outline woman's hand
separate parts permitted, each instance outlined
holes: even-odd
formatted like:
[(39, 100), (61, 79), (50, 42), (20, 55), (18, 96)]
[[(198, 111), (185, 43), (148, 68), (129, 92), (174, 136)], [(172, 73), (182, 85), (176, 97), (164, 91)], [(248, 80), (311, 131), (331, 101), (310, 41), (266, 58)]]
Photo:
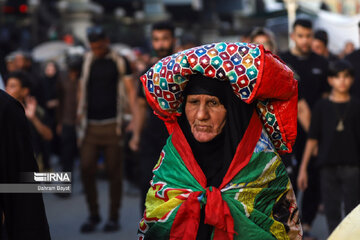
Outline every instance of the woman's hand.
[(25, 113), (27, 118), (31, 121), (36, 117), (36, 113), (37, 103), (36, 99), (33, 97), (30, 96), (25, 99)]
[(129, 142), (129, 146), (131, 150), (135, 152), (139, 150), (139, 146), (140, 138), (138, 135), (134, 134), (133, 135), (130, 141)]
[(305, 191), (308, 186), (308, 178), (307, 171), (303, 169), (300, 169), (298, 176), (297, 181), (298, 188), (302, 191)]

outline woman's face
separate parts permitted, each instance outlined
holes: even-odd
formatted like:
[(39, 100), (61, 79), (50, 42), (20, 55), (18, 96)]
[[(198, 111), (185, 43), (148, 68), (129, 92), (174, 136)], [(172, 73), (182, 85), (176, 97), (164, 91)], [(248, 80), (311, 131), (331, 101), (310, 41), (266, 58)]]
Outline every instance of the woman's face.
[(51, 62), (47, 63), (47, 64), (45, 68), (45, 74), (47, 77), (51, 77), (55, 76), (57, 70), (55, 64)]
[(221, 133), (226, 121), (226, 113), (227, 111), (224, 106), (220, 102), (218, 98), (214, 96), (208, 95), (198, 94), (200, 95), (188, 95), (186, 100), (185, 111), (186, 116), (191, 128), (191, 131), (195, 139), (199, 142), (208, 142), (215, 138), (219, 134)]

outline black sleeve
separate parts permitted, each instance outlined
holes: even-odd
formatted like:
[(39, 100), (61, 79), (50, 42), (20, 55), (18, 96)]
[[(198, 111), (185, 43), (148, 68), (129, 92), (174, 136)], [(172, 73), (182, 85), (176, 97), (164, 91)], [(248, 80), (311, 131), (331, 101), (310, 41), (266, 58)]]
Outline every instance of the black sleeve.
[[(0, 124), (1, 136), (1, 149), (0, 164), (1, 162), (0, 179), (1, 183), (21, 183), (21, 172), (36, 172), (38, 169), (33, 153), (28, 122), (25, 116), (24, 110), (20, 104), (14, 100), (9, 102), (6, 107), (2, 109)], [(41, 193), (0, 193), (0, 202), (5, 218), (5, 225), (8, 236), (8, 238), (17, 240), (24, 239), (37, 239), (46, 240), (50, 239), (50, 235), (42, 195)]]
[(320, 138), (321, 130), (322, 122), (321, 124), (322, 119), (321, 118), (322, 114), (321, 113), (323, 108), (322, 105), (323, 101), (321, 100), (315, 104), (315, 105), (312, 111), (310, 127), (308, 135), (308, 138), (319, 140)]
[(328, 78), (329, 64), (328, 60), (324, 59), (323, 60), (323, 67), (322, 84), (322, 93), (329, 93), (331, 91), (331, 87), (329, 86), (327, 78)]
[(138, 88), (137, 95), (138, 97), (143, 98), (145, 99), (146, 97), (145, 98), (144, 88), (142, 84), (143, 83), (141, 83)]
[(123, 55), (123, 57), (125, 64), (125, 75), (129, 75), (133, 73), (129, 60), (125, 57)]
[[(355, 99), (355, 104), (353, 105), (355, 105), (354, 109), (356, 118), (355, 123), (356, 123), (355, 126), (356, 130), (355, 131), (357, 143), (358, 149), (360, 149), (360, 124), (357, 123), (360, 123), (360, 101), (359, 99)], [(359, 162), (360, 164), (360, 160), (359, 158)]]
[(64, 83), (65, 79), (63, 77), (60, 82), (59, 80), (56, 87), (56, 92), (57, 98), (59, 102), (59, 104), (56, 108), (56, 122), (57, 124), (62, 123), (63, 114), (64, 102)]

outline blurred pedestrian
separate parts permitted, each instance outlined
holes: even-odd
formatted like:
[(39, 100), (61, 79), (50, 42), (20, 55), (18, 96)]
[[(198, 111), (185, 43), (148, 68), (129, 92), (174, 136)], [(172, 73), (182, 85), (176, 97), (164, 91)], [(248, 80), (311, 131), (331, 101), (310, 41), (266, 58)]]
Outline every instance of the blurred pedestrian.
[[(327, 90), (327, 75), (328, 63), (326, 59), (316, 54), (311, 51), (311, 45), (313, 38), (312, 22), (306, 19), (297, 19), (293, 25), (293, 31), (291, 37), (295, 44), (290, 50), (279, 55), (282, 59), (295, 73), (295, 77), (299, 82), (298, 123), (298, 130), (297, 139), (294, 148), (294, 155), (285, 159), (285, 163), (292, 172), (289, 176), (294, 184), (297, 178), (298, 167), (302, 157), (308, 130), (310, 125), (311, 111), (316, 101), (320, 99)], [(318, 173), (317, 167), (312, 164), (308, 167), (309, 175), (309, 186), (304, 193), (302, 200), (302, 206), (301, 213), (305, 239), (313, 239), (309, 233), (312, 223), (315, 218), (320, 202), (320, 195)], [(296, 188), (296, 183), (293, 187)]]
[[(31, 54), (29, 52), (20, 50), (13, 53), (14, 60), (13, 61), (14, 67), (16, 71), (20, 71), (25, 74), (27, 79), (29, 79), (31, 84), (31, 90), (30, 95), (35, 97), (38, 106), (45, 112), (47, 125), (51, 127), (51, 123), (50, 118), (46, 114), (46, 107), (44, 93), (48, 90), (45, 89), (41, 80), (40, 69), (37, 64), (33, 61)], [(50, 171), (51, 168), (50, 163), (50, 149), (49, 142), (43, 138), (39, 138), (38, 141), (39, 154), (41, 155), (41, 165), (39, 165), (41, 171)]]
[[(21, 183), (21, 174), (25, 172), (36, 172), (38, 171), (31, 142), (31, 135), (29, 129), (28, 121), (24, 114), (24, 110), (22, 104), (0, 89), (0, 184), (8, 184)], [(4, 237), (10, 240), (37, 239), (40, 240), (50, 240), (50, 234), (43, 201), (41, 193), (0, 193), (0, 214), (1, 218), (0, 225), (0, 238)], [(10, 79), (11, 84), (18, 85), (14, 77)], [(18, 86), (19, 91), (29, 91)], [(12, 89), (11, 93), (15, 94)]]
[[(147, 103), (144, 92), (144, 90), (141, 86), (138, 90), (137, 102), (138, 120), (135, 127), (133, 137), (130, 142), (131, 150), (138, 151), (140, 174), (139, 183), (141, 194), (141, 207), (142, 213), (145, 208), (144, 204), (148, 188), (149, 181), (151, 180), (152, 174), (152, 170), (156, 163), (156, 160), (159, 158), (161, 150), (167, 139), (168, 133), (163, 122), (153, 114), (153, 111)], [(154, 55), (150, 64), (151, 65), (160, 59), (172, 54), (174, 50), (176, 41), (175, 36), (175, 28), (171, 22), (159, 22), (152, 25), (151, 39)]]
[[(82, 61), (83, 55), (68, 55), (66, 59), (66, 66), (67, 70), (63, 73), (57, 85), (57, 94), (59, 102), (57, 109), (57, 124), (56, 131), (60, 138), (60, 162), (63, 172), (72, 172), (75, 158), (76, 158), (78, 151), (76, 139), (76, 123), (77, 101), (77, 95), (80, 75), (81, 73)], [(57, 196), (66, 197), (71, 195), (62, 193)]]
[(329, 231), (331, 233), (341, 221), (342, 217), (342, 207), (341, 203), (344, 202), (345, 212), (345, 216), (359, 204), (360, 200), (360, 172), (359, 168), (360, 160), (360, 129), (358, 125), (360, 121), (360, 100), (350, 95), (350, 89), (354, 79), (354, 70), (350, 63), (344, 60), (338, 60), (330, 64), (329, 75), (328, 81), (332, 89), (329, 98), (319, 100), (313, 110), (310, 129), (308, 134), (308, 138), (299, 173), (298, 180), (299, 189), (304, 191), (309, 184), (307, 169), (313, 151), (318, 148), (318, 156), (316, 164), (320, 167), (321, 192)]
[(58, 66), (56, 62), (52, 61), (47, 61), (44, 65), (41, 78), (41, 82), (43, 89), (43, 93), (45, 104), (45, 109), (50, 118), (55, 122), (55, 118), (56, 110), (59, 104), (56, 91), (60, 76), (60, 71)]
[(199, 45), (200, 44), (199, 41), (194, 34), (186, 32), (180, 37), (180, 43), (176, 48), (175, 52), (177, 52), (192, 48)]
[(127, 96), (132, 112), (134, 111), (136, 91), (133, 85), (132, 73), (129, 62), (123, 57), (109, 47), (110, 41), (102, 27), (98, 26), (87, 28), (87, 37), (89, 41), (91, 51), (85, 55), (80, 81), (79, 96), (79, 102), (77, 114), (79, 123), (78, 132), (78, 140), (80, 145), (82, 181), (90, 214), (89, 218), (82, 225), (80, 230), (84, 233), (93, 232), (101, 221), (97, 196), (96, 181), (97, 161), (101, 153), (103, 154), (110, 186), (110, 204), (108, 220), (104, 226), (103, 231), (116, 231), (120, 228), (119, 221), (119, 210), (121, 202), (122, 190), (122, 171), (123, 160), (121, 154), (120, 142), (122, 137), (121, 129), (124, 106), (124, 93)]
[[(6, 82), (6, 92), (21, 103), (24, 106), (27, 119), (29, 120), (33, 147), (35, 156), (36, 156), (38, 161), (41, 156), (41, 142), (44, 140), (49, 141), (52, 139), (53, 135), (49, 126), (49, 122), (47, 118), (46, 113), (42, 107), (37, 104), (36, 98), (30, 95), (31, 89), (31, 83), (26, 74), (20, 71), (16, 71), (9, 74), (8, 78)], [(41, 164), (40, 167), (41, 170)]]
[[(354, 73), (355, 71), (354, 78), (355, 78), (354, 83), (351, 90), (352, 95), (356, 96), (356, 97), (360, 98), (360, 48), (354, 51), (350, 54), (345, 57), (345, 59), (351, 63), (354, 67)], [(359, 20), (358, 26), (359, 36), (359, 41), (360, 39), (360, 22)]]
[(277, 49), (275, 38), (273, 32), (272, 32), (268, 29), (261, 27), (256, 27), (251, 33), (250, 38), (250, 42), (257, 44), (262, 44), (266, 50), (270, 51), (276, 55)]
[(45, 167), (50, 170), (50, 157), (54, 154), (58, 155), (59, 151), (59, 139), (56, 133), (56, 109), (59, 104), (57, 93), (57, 86), (60, 80), (60, 72), (58, 64), (54, 61), (51, 60), (44, 63), (42, 69), (41, 73), (39, 75), (39, 83), (41, 87), (41, 95), (43, 96), (44, 106), (45, 111), (48, 118), (49, 124), (54, 137), (51, 141), (44, 141), (42, 149), (44, 162), (47, 164)]
[[(15, 54), (11, 53), (5, 57), (6, 70), (7, 70), (6, 74), (8, 74), (15, 71), (16, 69), (16, 67), (14, 61), (15, 57), (14, 59), (14, 55)], [(6, 79), (6, 76), (5, 77)]]
[(249, 43), (251, 40), (251, 34), (252, 30), (253, 29), (249, 28), (244, 30), (243, 31), (240, 36), (240, 42)]
[(324, 57), (325, 58), (330, 62), (335, 61), (339, 59), (335, 54), (331, 53), (329, 49), (328, 48), (328, 35), (326, 31), (321, 29), (318, 30), (314, 32), (314, 38), (311, 45), (312, 51), (317, 54)]
[(351, 41), (346, 41), (344, 45), (344, 47), (342, 51), (343, 52), (340, 52), (339, 56), (340, 58), (344, 58), (354, 52), (355, 48), (355, 46), (353, 42)]

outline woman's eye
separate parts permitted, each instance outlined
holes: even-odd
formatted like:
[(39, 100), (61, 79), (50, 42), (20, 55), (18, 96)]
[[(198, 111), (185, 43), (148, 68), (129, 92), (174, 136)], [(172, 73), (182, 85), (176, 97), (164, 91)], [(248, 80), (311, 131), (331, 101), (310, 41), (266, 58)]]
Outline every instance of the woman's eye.
[(199, 103), (198, 102), (198, 100), (189, 100), (188, 103), (193, 104)]
[(211, 100), (210, 103), (211, 106), (217, 106), (218, 104), (219, 103), (215, 100)]

